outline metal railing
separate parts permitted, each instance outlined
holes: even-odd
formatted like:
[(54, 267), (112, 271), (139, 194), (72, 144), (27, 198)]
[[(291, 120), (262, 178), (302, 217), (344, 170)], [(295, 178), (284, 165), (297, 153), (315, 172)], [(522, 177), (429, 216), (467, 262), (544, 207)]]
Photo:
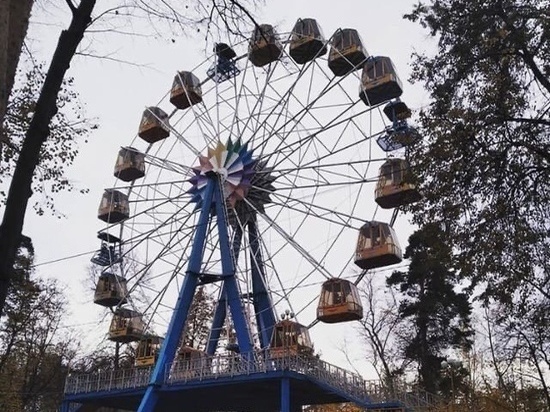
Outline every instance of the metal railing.
[[(238, 354), (232, 353), (213, 356), (199, 356), (193, 359), (177, 360), (166, 367), (164, 383), (171, 384), (193, 382), (209, 379), (267, 373), (271, 371), (293, 371), (310, 377), (337, 390), (355, 400), (362, 402), (369, 400), (374, 403), (393, 401), (401, 402), (408, 407), (416, 408), (432, 404), (432, 400), (426, 392), (413, 391), (410, 386), (394, 384), (391, 391), (378, 380), (366, 381), (359, 375), (321, 360), (315, 356), (292, 353), (293, 352), (272, 354), (269, 350), (252, 352), (248, 354)], [(75, 394), (144, 387), (148, 385), (152, 371), (152, 367), (109, 370), (86, 374), (69, 374), (65, 386), (65, 394)]]
[(384, 384), (379, 380), (367, 381), (367, 391), (373, 400), (377, 402), (390, 401), (396, 401), (416, 411), (432, 410), (436, 406), (442, 403), (441, 397), (425, 391), (415, 385), (399, 381), (395, 381), (390, 385)]
[[(368, 395), (365, 381), (361, 376), (321, 360), (316, 357), (291, 353), (284, 354), (278, 353), (276, 357), (271, 357), (269, 351), (259, 351), (248, 354), (227, 354), (212, 356), (205, 356), (189, 360), (179, 360), (167, 366), (164, 381), (169, 384), (223, 377), (249, 375), (271, 371), (286, 370), (297, 372), (314, 378), (355, 397), (365, 400)], [(65, 394), (84, 393), (143, 387), (147, 386), (152, 371), (152, 367), (101, 371), (87, 374), (69, 374), (65, 386)]]
[(287, 370), (297, 372), (317, 379), (354, 397), (364, 400), (368, 395), (364, 379), (359, 375), (323, 361), (316, 357), (292, 353), (282, 354), (278, 353), (277, 357), (270, 356), (269, 351), (259, 351), (248, 354), (230, 354), (217, 356), (209, 358), (206, 357), (189, 361), (177, 361), (166, 367), (165, 383), (173, 383), (232, 376), (238, 376), (265, 373), (269, 371)]
[(134, 388), (147, 386), (149, 382), (152, 369), (151, 367), (140, 368), (136, 368), (109, 370), (85, 374), (69, 374), (66, 380), (65, 387), (65, 394), (71, 394), (95, 392)]

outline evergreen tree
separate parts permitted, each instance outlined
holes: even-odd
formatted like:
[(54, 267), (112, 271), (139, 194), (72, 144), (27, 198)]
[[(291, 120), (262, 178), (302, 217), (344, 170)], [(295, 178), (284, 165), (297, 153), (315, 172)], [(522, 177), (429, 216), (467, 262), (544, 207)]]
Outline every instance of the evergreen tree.
[(200, 285), (197, 289), (190, 307), (182, 339), (182, 345), (199, 349), (204, 350), (206, 347), (209, 335), (212, 320), (214, 312), (214, 301), (211, 295), (205, 290), (204, 285)]
[[(415, 56), (413, 79), (422, 83), (431, 96), (430, 104), (419, 113), (424, 142), (411, 148), (409, 155), (425, 196), (424, 200), (411, 207), (418, 223), (436, 221), (454, 222), (448, 228), (447, 237), (456, 252), (462, 273), (467, 274), (482, 293), (483, 303), (492, 309), (494, 321), (503, 337), (494, 347), (503, 355), (504, 363), (512, 365), (519, 355), (522, 359), (522, 366), (531, 368), (529, 375), (535, 377), (549, 407), (550, 401), (546, 371), (550, 362), (547, 355), (550, 344), (550, 335), (546, 332), (548, 323), (550, 267), (550, 131), (550, 0), (431, 0), (418, 4), (407, 18), (423, 25), (437, 42), (436, 53)], [(494, 369), (501, 389), (503, 381), (515, 380), (511, 368)]]
[(443, 242), (444, 232), (437, 223), (425, 226), (411, 235), (405, 253), (405, 258), (411, 259), (408, 272), (395, 271), (387, 280), (388, 285), (397, 289), (403, 295), (399, 307), (399, 314), (405, 325), (402, 332), (403, 356), (418, 365), (419, 383), (427, 392), (438, 393), (442, 376), (441, 363), (445, 358), (445, 352), (454, 348), (467, 348), (470, 343), (470, 321), (471, 307), (467, 295), (456, 291), (460, 276), (452, 267), (453, 257), (451, 247)]
[(507, 302), (518, 286), (527, 282), (545, 294), (548, 280), (550, 255), (550, 101), (550, 2), (546, 0), (433, 0), (417, 5), (408, 18), (425, 26), (437, 42), (437, 49), (434, 55), (417, 55), (413, 63), (413, 79), (423, 84), (430, 94), (431, 103), (420, 112), (420, 122), (425, 142), (410, 148), (411, 163), (422, 184), (425, 200), (413, 206), (414, 216), (418, 223), (444, 220), (450, 222), (448, 234), (459, 255), (464, 271), (485, 287), (488, 295)]

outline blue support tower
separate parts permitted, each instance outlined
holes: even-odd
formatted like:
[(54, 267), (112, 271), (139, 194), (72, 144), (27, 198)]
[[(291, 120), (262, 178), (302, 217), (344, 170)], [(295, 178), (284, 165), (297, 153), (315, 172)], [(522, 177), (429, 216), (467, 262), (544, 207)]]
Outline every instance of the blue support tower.
[(256, 315), (256, 319), (260, 333), (260, 339), (261, 347), (265, 349), (269, 346), (274, 326), (276, 322), (275, 315), (272, 309), (273, 306), (265, 284), (265, 270), (259, 240), (259, 236), (256, 222), (252, 220), (248, 224), (249, 238), (252, 269), (253, 302)]
[[(341, 187), (360, 188), (368, 179), (371, 144), (356, 118), (364, 112), (352, 110), (357, 102), (341, 91), (341, 80), (360, 67), (366, 56), (355, 29), (338, 30), (329, 45), (313, 19), (302, 19), (289, 39), (291, 57), (303, 70), (277, 61), (282, 54), (282, 44), (271, 25), (261, 25), (246, 54), (238, 56), (229, 44), (216, 43), (214, 60), (209, 59), (204, 82), (190, 72), (180, 72), (169, 94), (178, 96), (178, 110), (169, 115), (156, 107), (148, 108), (140, 126), (136, 147), (148, 143), (144, 153), (132, 148), (132, 156), (116, 160), (128, 194), (103, 198), (100, 218), (109, 224), (108, 232), (120, 228), (119, 238), (106, 231), (101, 233), (102, 248), (92, 262), (109, 270), (115, 262), (121, 268), (107, 279), (122, 292), (101, 302), (115, 313), (129, 313), (124, 319), (128, 336), (108, 336), (119, 345), (140, 341), (136, 353), (155, 327), (167, 332), (163, 338), (155, 335), (154, 351), (147, 345), (149, 364), (136, 357), (136, 366), (67, 376), (62, 412), (94, 412), (103, 407), (143, 412), (232, 412), (299, 412), (307, 405), (351, 402), (372, 411), (403, 412), (430, 405), (424, 393), (416, 395), (408, 389), (398, 393), (380, 384), (365, 381), (360, 375), (327, 363), (315, 354), (307, 326), (301, 325), (290, 311), (300, 300), (309, 301), (295, 312), (307, 316), (312, 287), (322, 282), (305, 282), (312, 274), (332, 282), (344, 273), (350, 260), (341, 258), (347, 246), (336, 241), (355, 237), (363, 219), (357, 211), (364, 210), (364, 195), (359, 189), (346, 211), (342, 211), (350, 194), (334, 203), (328, 193)], [(163, 281), (155, 290), (158, 308), (173, 310), (168, 323), (157, 310), (156, 318), (128, 308), (132, 303), (129, 277), (122, 276), (123, 253), (145, 252), (131, 286), (142, 287), (140, 281), (152, 268)], [(377, 141), (384, 152), (407, 147), (420, 139), (417, 131), (405, 122), (411, 111), (397, 99), (383, 110), (393, 123)], [(317, 84), (313, 77), (305, 76), (307, 68), (319, 67), (311, 62), (328, 52), (339, 61), (343, 50), (356, 50), (353, 65), (337, 72), (327, 85)], [(208, 305), (207, 328), (199, 343), (188, 344), (189, 329), (193, 319), (194, 300), (203, 286), (218, 293), (213, 306)], [(181, 128), (176, 140), (198, 156), (198, 164), (190, 168), (189, 159), (172, 144), (156, 143), (168, 138), (175, 123)], [(336, 237), (327, 248), (308, 243), (320, 233)], [(358, 320), (363, 314), (359, 298), (351, 301), (345, 297), (338, 303), (345, 315), (350, 303), (357, 303)], [(305, 79), (310, 89), (303, 100), (294, 94)], [(252, 52), (256, 59), (247, 65), (241, 61)], [(275, 85), (289, 83), (287, 92), (281, 93)], [(294, 266), (295, 272), (283, 278), (289, 266)], [(258, 76), (265, 78), (265, 87), (259, 87)], [(342, 37), (341, 45), (337, 47), (334, 37)], [(134, 176), (147, 182), (134, 184)], [(337, 296), (337, 292), (324, 293), (320, 296)], [(286, 312), (277, 315), (275, 306)], [(257, 101), (246, 101), (255, 94)], [(207, 145), (207, 153), (199, 153)]]
[[(192, 247), (191, 257), (175, 310), (173, 313), (172, 318), (149, 384), (138, 410), (140, 412), (154, 412), (158, 399), (158, 389), (162, 384), (166, 369), (173, 361), (197, 285), (200, 273), (209, 219), (215, 214), (219, 232), (223, 285), (222, 290), (223, 300), (226, 300), (231, 312), (237, 336), (240, 353), (247, 354), (252, 353), (252, 344), (250, 340), (250, 334), (244, 314), (235, 274), (235, 268), (229, 240), (226, 218), (225, 201), (222, 196), (219, 176), (212, 173), (207, 184), (201, 207), (200, 216), (195, 237)], [(225, 313), (217, 310), (214, 322), (216, 326), (220, 326), (220, 320)]]
[[(305, 405), (342, 402), (353, 402), (364, 407), (403, 411), (401, 401), (378, 402), (360, 376), (322, 361), (313, 354), (312, 348), (306, 346), (278, 347), (280, 339), (287, 341), (289, 334), (304, 333), (308, 330), (290, 319), (277, 322), (270, 294), (267, 287), (265, 262), (262, 255), (261, 238), (256, 219), (256, 214), (245, 208), (231, 210), (246, 224), (235, 225), (228, 214), (227, 199), (224, 189), (224, 174), (209, 171), (201, 173), (191, 191), (199, 216), (192, 241), (187, 268), (174, 311), (156, 363), (152, 369), (140, 368), (117, 370), (82, 376), (69, 376), (62, 411), (79, 411), (79, 405), (85, 405), (88, 411), (92, 407), (112, 407), (145, 412), (179, 412), (184, 404), (189, 410), (204, 411), (220, 411), (297, 412)], [(203, 356), (192, 363), (178, 359), (176, 354), (194, 296), (199, 283), (220, 282), (220, 291), (211, 324), (209, 340)], [(250, 264), (251, 292), (243, 295), (240, 291), (236, 273), (236, 263), (246, 238), (248, 242), (248, 257)], [(217, 232), (217, 248), (220, 254), (221, 274), (203, 273), (205, 246), (212, 231)], [(236, 339), (236, 347), (221, 354), (217, 353), (222, 328), (230, 312)], [(258, 336), (257, 346), (253, 342), (248, 318), (244, 309), (245, 303), (252, 303)], [(236, 150), (244, 161), (253, 165), (254, 161), (246, 146), (236, 143)], [(272, 180), (264, 177), (263, 184), (268, 188)]]
[(179, 341), (197, 284), (200, 272), (208, 221), (211, 213), (211, 207), (214, 193), (216, 193), (217, 183), (216, 179), (211, 179), (207, 185), (206, 189), (205, 200), (202, 205), (199, 221), (195, 237), (192, 248), (191, 257), (186, 274), (171, 321), (156, 364), (152, 374), (151, 379), (139, 408), (140, 412), (154, 411), (158, 398), (157, 388), (162, 385), (165, 370), (167, 365), (173, 361)]

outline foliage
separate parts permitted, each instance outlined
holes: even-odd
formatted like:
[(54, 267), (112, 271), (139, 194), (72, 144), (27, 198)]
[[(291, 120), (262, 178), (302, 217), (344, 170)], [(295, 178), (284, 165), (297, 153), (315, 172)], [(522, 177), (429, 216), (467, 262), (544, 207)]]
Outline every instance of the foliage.
[(460, 278), (459, 273), (453, 270), (452, 249), (443, 242), (444, 233), (438, 224), (431, 224), (423, 227), (411, 235), (404, 256), (411, 261), (407, 272), (394, 271), (387, 281), (388, 285), (399, 290), (402, 296), (399, 306), (399, 317), (406, 322), (402, 329), (403, 357), (417, 363), (419, 372), (419, 382), (422, 388), (436, 394), (441, 378), (441, 363), (445, 358), (445, 354), (449, 349), (460, 348), (468, 348), (470, 343), (470, 321), (471, 307), (466, 294), (455, 291)]
[(547, 280), (550, 257), (550, 185), (550, 2), (537, 0), (432, 0), (429, 5), (419, 4), (407, 18), (421, 23), (439, 43), (434, 56), (417, 55), (413, 64), (413, 79), (423, 83), (431, 97), (431, 104), (419, 114), (425, 143), (410, 149), (411, 162), (422, 184), (425, 197), (424, 201), (413, 207), (417, 222), (445, 221), (449, 227), (448, 236), (459, 252), (464, 271), (486, 286), (485, 297), (492, 296), (505, 302), (519, 286), (530, 284), (539, 289)]
[(31, 278), (32, 273), (31, 269), (34, 255), (32, 245), (27, 238), (24, 246), (19, 250), (16, 262), (15, 274), (6, 303), (5, 316), (0, 324), (0, 410), (8, 412), (27, 411), (56, 411), (60, 403), (68, 363), (74, 355), (75, 349), (69, 336), (60, 336), (60, 325), (64, 314), (66, 301), (58, 285), (54, 282)]
[(150, 1), (136, 0), (134, 6), (139, 10), (145, 12), (150, 19), (166, 22), (172, 29), (176, 28), (185, 33), (192, 29), (205, 33), (207, 40), (209, 36), (223, 37), (230, 35), (237, 37), (248, 37), (249, 33), (243, 30), (243, 22), (256, 23), (251, 12), (261, 0), (214, 0), (197, 2), (190, 0), (176, 3), (156, 0)]
[(80, 355), (71, 365), (71, 373), (80, 374), (85, 374), (97, 372), (110, 371), (114, 369), (128, 369), (134, 367), (135, 359), (135, 347), (131, 345), (125, 345), (122, 349), (122, 353), (118, 353), (112, 348), (116, 345), (111, 342), (109, 342), (103, 345), (100, 345), (92, 352)]
[(453, 245), (458, 255), (461, 272), (473, 280), (472, 291), (479, 292), (488, 314), (490, 358), (499, 392), (514, 393), (509, 385), (519, 385), (517, 369), (521, 364), (522, 387), (541, 391), (538, 398), (550, 406), (546, 372), (549, 366), (547, 355), (550, 345), (547, 329), (550, 298), (548, 291), (550, 252), (550, 186), (550, 2), (537, 0), (432, 0), (425, 4), (418, 4), (407, 18), (423, 25), (437, 41), (438, 46), (434, 55), (416, 55), (413, 79), (424, 84), (431, 96), (431, 104), (419, 114), (425, 139), (424, 144), (411, 148), (409, 155), (423, 188), (425, 200), (411, 207), (418, 222), (444, 221), (448, 229), (446, 241)]
[[(58, 109), (49, 127), (49, 137), (41, 148), (38, 172), (34, 177), (32, 184), (33, 193), (42, 195), (34, 202), (34, 207), (38, 214), (42, 214), (47, 210), (57, 213), (54, 207), (54, 195), (61, 191), (69, 191), (78, 190), (82, 193), (89, 191), (83, 188), (77, 189), (73, 183), (67, 179), (66, 174), (68, 168), (74, 161), (79, 150), (78, 144), (82, 141), (86, 142), (91, 131), (96, 128), (95, 124), (84, 117), (84, 108), (74, 87), (74, 82), (72, 78), (66, 78), (63, 83), (57, 98), (57, 105)], [(27, 71), (24, 64), (17, 73), (16, 84), (10, 97), (1, 133), (0, 139), (7, 142), (1, 146), (0, 183), (3, 187), (12, 177), (18, 156), (35, 110), (36, 103), (45, 79), (45, 69), (44, 64), (35, 64), (28, 57), (26, 64), (33, 63)], [(0, 202), (5, 203), (7, 199), (6, 191), (1, 190), (0, 195)]]

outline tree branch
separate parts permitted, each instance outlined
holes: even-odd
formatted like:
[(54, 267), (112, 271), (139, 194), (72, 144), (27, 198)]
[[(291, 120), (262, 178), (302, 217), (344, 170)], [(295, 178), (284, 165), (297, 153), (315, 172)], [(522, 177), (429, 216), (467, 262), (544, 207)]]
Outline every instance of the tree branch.
[(75, 14), (77, 10), (76, 6), (72, 3), (72, 0), (65, 0), (73, 15)]
[(537, 118), (522, 118), (506, 117), (502, 119), (507, 122), (529, 123), (532, 124), (539, 125), (543, 125), (550, 126), (550, 120), (548, 120)]
[(533, 57), (526, 47), (524, 47), (520, 55), (524, 61), (531, 70), (533, 74), (539, 83), (550, 93), (550, 81), (540, 70)]
[(31, 185), (36, 168), (39, 163), (41, 149), (50, 134), (50, 124), (57, 111), (56, 101), (60, 91), (63, 80), (78, 47), (91, 20), (91, 15), (97, 0), (82, 0), (73, 14), (69, 28), (64, 30), (61, 34), (36, 105), (35, 111), (26, 134), (9, 189), (0, 232), (0, 313), (4, 306), (7, 293), (13, 271), (14, 261), (19, 243), (29, 199), (32, 193)]
[(261, 27), (260, 26), (250, 12), (236, 0), (230, 0), (231, 4), (235, 5), (238, 8), (248, 17), (255, 26), (257, 28)]

